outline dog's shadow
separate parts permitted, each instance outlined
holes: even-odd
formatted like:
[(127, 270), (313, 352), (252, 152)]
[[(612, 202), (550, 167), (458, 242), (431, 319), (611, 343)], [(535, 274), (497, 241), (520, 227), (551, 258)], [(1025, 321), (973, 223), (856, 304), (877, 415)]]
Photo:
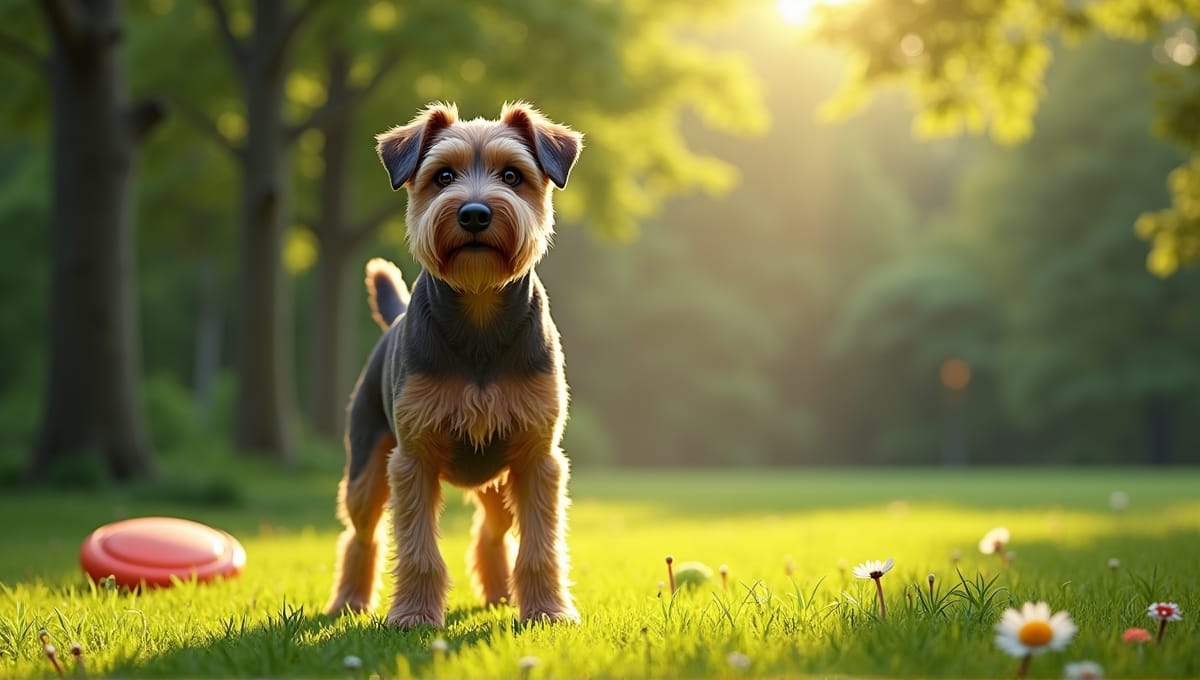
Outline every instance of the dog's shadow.
[[(246, 618), (221, 620), (207, 639), (178, 645), (156, 656), (153, 651), (131, 650), (108, 671), (112, 676), (173, 677), (328, 677), (348, 673), (359, 678), (374, 673), (387, 677), (411, 675), (422, 678), (435, 670), (438, 657), (490, 642), (497, 635), (522, 629), (511, 607), (484, 608), (478, 606), (449, 611), (445, 630), (426, 627), (402, 631), (388, 625), (380, 615), (328, 616), (285, 604), (281, 610), (264, 621), (248, 622)], [(438, 638), (446, 643), (445, 650), (438, 650)]]

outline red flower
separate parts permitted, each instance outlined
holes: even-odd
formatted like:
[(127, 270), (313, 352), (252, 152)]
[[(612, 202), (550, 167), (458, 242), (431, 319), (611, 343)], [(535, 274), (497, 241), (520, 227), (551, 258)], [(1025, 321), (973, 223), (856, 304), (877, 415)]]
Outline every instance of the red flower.
[(1161, 621), (1178, 621), (1182, 619), (1180, 608), (1175, 602), (1159, 602), (1149, 605), (1147, 612), (1149, 617), (1157, 619)]
[(1146, 630), (1142, 628), (1130, 628), (1125, 631), (1122, 637), (1123, 641), (1127, 643), (1136, 644), (1145, 643), (1150, 641), (1151, 637), (1150, 633)]

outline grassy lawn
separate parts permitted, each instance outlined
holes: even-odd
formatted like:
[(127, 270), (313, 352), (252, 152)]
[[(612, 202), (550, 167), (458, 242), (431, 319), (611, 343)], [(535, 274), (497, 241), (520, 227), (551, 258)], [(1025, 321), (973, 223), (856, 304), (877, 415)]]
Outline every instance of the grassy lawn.
[[(752, 677), (801, 675), (1011, 677), (1019, 665), (993, 645), (993, 627), (1005, 606), (1038, 599), (1071, 612), (1080, 631), (1068, 650), (1034, 658), (1030, 677), (1060, 677), (1065, 663), (1086, 658), (1101, 663), (1110, 677), (1200, 677), (1197, 616), (1200, 612), (1200, 470), (897, 470), (577, 472), (572, 481), (571, 545), (581, 626), (515, 625), (513, 609), (483, 610), (474, 603), (464, 571), (469, 512), (452, 492), (443, 521), (443, 546), (456, 586), (451, 594), (447, 630), (399, 633), (368, 616), (327, 619), (318, 613), (329, 591), (337, 525), (332, 515), (338, 460), (332, 460), (284, 474), (246, 463), (217, 463), (158, 487), (84, 493), (6, 490), (0, 500), (5, 526), (0, 558), (0, 676), (51, 677), (52, 670), (42, 654), (36, 631), (44, 626), (60, 651), (76, 641), (83, 645), (88, 674), (130, 676), (489, 677)], [(91, 588), (77, 567), (77, 548), (89, 530), (107, 521), (142, 514), (183, 515), (231, 531), (243, 541), (249, 557), (245, 574), (230, 582), (133, 594)], [(986, 606), (951, 596), (941, 614), (925, 612), (913, 591), (932, 571), (942, 594), (959, 582), (950, 556), (958, 549), (967, 580), (984, 579), (996, 597)], [(716, 578), (698, 589), (659, 596), (666, 555), (730, 567), (727, 591)], [(1185, 619), (1170, 625), (1163, 645), (1134, 648), (1119, 640), (1126, 627), (1157, 628), (1144, 612), (1152, 598), (1179, 602)], [(895, 557), (897, 567), (883, 578), (889, 615), (883, 622), (875, 614), (873, 582), (854, 580), (849, 568), (863, 560)], [(998, 524), (1012, 529), (1014, 560), (1008, 567), (975, 547), (984, 533)], [(1117, 488), (1130, 494), (1130, 508), (1119, 513), (1109, 509), (1109, 494)], [(449, 644), (446, 653), (431, 652), (430, 643), (440, 635)], [(348, 654), (363, 660), (358, 672), (342, 668)], [(732, 651), (749, 659), (744, 670), (728, 663)], [(522, 672), (518, 659), (537, 656), (537, 667)], [(1114, 573), (1106, 563), (1115, 556), (1122, 566)]]

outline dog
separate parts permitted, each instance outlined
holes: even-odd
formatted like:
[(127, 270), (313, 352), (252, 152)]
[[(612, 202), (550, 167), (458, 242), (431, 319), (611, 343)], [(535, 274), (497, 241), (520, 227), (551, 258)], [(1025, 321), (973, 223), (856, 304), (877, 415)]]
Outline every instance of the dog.
[(467, 564), (476, 593), (486, 605), (514, 602), (521, 621), (580, 621), (570, 590), (566, 526), (568, 462), (560, 447), (568, 400), (559, 334), (551, 318), (545, 289), (533, 269), (548, 249), (553, 233), (552, 190), (564, 188), (582, 147), (582, 134), (550, 121), (526, 103), (505, 104), (498, 120), (459, 120), (455, 105), (431, 104), (409, 123), (377, 135), (377, 151), (395, 190), (406, 188), (409, 249), (422, 268), (409, 292), (397, 267), (381, 258), (368, 262), (366, 281), (372, 316), (385, 331), (368, 358), (349, 402), (345, 442), (348, 461), (338, 495), (339, 515), (346, 527), (339, 540), (337, 571), (328, 613), (371, 610), (374, 606), (379, 543), (375, 534), (386, 506), (390, 511), (395, 553), (394, 588), (386, 622), (402, 629), (424, 626), (443, 627), (449, 576), (437, 544), (443, 480), (465, 489), (475, 508)]

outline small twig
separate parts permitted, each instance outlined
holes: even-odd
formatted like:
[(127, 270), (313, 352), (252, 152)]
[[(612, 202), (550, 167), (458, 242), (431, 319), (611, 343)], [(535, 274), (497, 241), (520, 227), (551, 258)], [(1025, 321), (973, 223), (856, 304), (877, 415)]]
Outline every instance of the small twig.
[(353, 250), (359, 246), (383, 224), (386, 220), (397, 212), (398, 207), (394, 205), (387, 205), (356, 224), (348, 230), (345, 241), (349, 249)]
[(56, 648), (51, 644), (46, 644), (44, 647), (44, 653), (52, 665), (60, 679), (65, 678), (65, 673), (63, 668), (57, 658)]
[(1022, 679), (1027, 676), (1032, 657), (1032, 654), (1028, 654), (1023, 657), (1017, 672), (1017, 678)]
[(229, 55), (240, 75), (244, 74), (246, 62), (246, 52), (245, 45), (232, 31), (230, 19), (226, 8), (222, 0), (206, 0), (215, 18), (218, 30), (228, 50)]
[(271, 63), (279, 63), (294, 36), (308, 19), (322, 0), (308, 0), (303, 7), (288, 18), (283, 28), (275, 38), (267, 52), (267, 60)]
[(149, 133), (160, 124), (167, 114), (166, 103), (158, 99), (143, 99), (132, 106), (126, 114), (134, 139), (139, 143), (145, 140)]
[(880, 578), (873, 578), (877, 587), (877, 591), (880, 610), (880, 616), (881, 620), (886, 620), (887, 614), (883, 591)]
[(201, 110), (185, 100), (177, 99), (172, 102), (182, 119), (189, 123), (193, 128), (203, 134), (240, 162), (244, 159), (242, 150), (222, 134), (214, 122)]
[(70, 648), (71, 653), (75, 659), (75, 667), (76, 675), (82, 676), (86, 676), (86, 667), (84, 661), (82, 646), (77, 642), (73, 642)]
[(346, 89), (341, 96), (329, 99), (324, 104), (312, 111), (308, 117), (288, 130), (288, 138), (292, 141), (308, 130), (322, 127), (330, 120), (334, 119), (355, 107), (381, 84), (384, 78), (399, 61), (401, 54), (399, 50), (391, 50), (381, 60), (379, 65), (369, 81), (360, 87)]

